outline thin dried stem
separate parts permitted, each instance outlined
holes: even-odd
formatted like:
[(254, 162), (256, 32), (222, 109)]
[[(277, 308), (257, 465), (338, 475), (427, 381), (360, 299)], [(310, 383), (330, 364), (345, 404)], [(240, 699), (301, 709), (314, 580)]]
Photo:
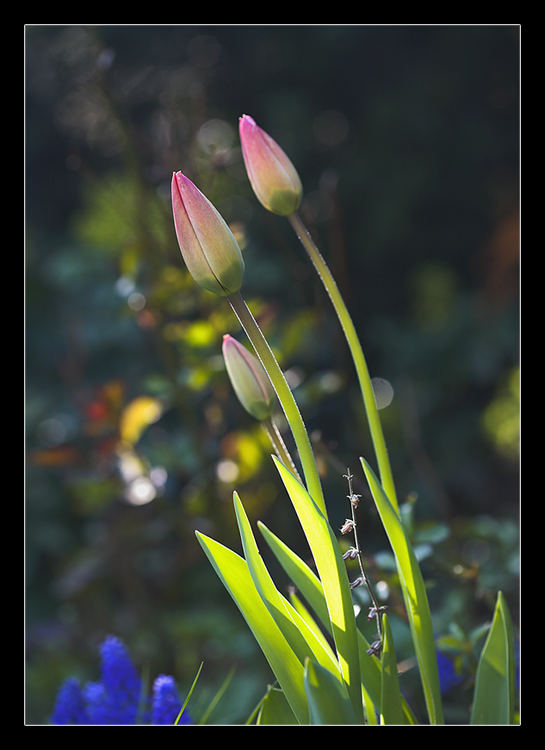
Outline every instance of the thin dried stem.
[(349, 492), (348, 497), (351, 509), (351, 519), (348, 519), (343, 528), (347, 531), (352, 531), (354, 539), (354, 546), (345, 556), (358, 560), (360, 572), (360, 576), (351, 584), (352, 588), (362, 584), (366, 586), (368, 592), (373, 606), (369, 609), (369, 618), (375, 617), (379, 639), (378, 644), (373, 644), (372, 648), (374, 653), (378, 652), (382, 643), (382, 629), (381, 614), (385, 607), (379, 605), (374, 593), (371, 583), (364, 566), (363, 557), (363, 552), (359, 544), (355, 511), (359, 503), (360, 495), (354, 493), (352, 482), (354, 478), (348, 467), (347, 473), (342, 476), (347, 479)]

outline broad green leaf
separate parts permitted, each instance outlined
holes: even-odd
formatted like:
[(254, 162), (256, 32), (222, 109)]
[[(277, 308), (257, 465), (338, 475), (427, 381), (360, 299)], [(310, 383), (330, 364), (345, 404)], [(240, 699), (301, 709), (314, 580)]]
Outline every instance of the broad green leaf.
[(511, 618), (502, 591), (498, 595), (492, 623), (479, 660), (471, 717), (471, 724), (490, 725), (490, 724), (503, 725), (513, 723), (514, 701), (514, 648)]
[(338, 662), (332, 657), (330, 648), (324, 648), (324, 642), (307, 623), (286, 598), (279, 593), (270, 575), (260, 554), (247, 516), (238, 494), (235, 492), (233, 496), (235, 510), (247, 565), (256, 588), (262, 600), (293, 650), (303, 665), (307, 657), (313, 657), (323, 666), (333, 672), (338, 679), (342, 679)]
[(356, 717), (350, 700), (345, 685), (334, 678), (329, 671), (324, 669), (319, 665), (307, 659), (305, 674), (305, 686), (308, 699), (310, 718), (310, 723), (316, 725), (348, 725), (362, 723)]
[(373, 471), (365, 459), (360, 458), (375, 503), (395, 557), (419, 669), (429, 718), (432, 724), (443, 724), (443, 715), (433, 629), (427, 594), (423, 578), (418, 563), (399, 517), (384, 491)]
[(387, 616), (383, 615), (382, 621), (383, 635), (383, 640), (381, 658), (381, 673), (382, 677), (381, 684), (381, 723), (387, 725), (391, 725), (406, 724), (405, 720), (401, 697), (399, 681), (397, 670), (397, 662), (395, 649), (389, 621)]
[(323, 650), (327, 652), (331, 661), (333, 661), (336, 665), (340, 676), (339, 666), (334, 654), (329, 644), (322, 631), (309, 611), (295, 592), (291, 591), (289, 595), (289, 601), (299, 616), (305, 622), (307, 627), (311, 630), (315, 638), (319, 640), (322, 645)]
[(291, 581), (302, 594), (322, 623), (331, 632), (331, 626), (327, 606), (321, 581), (302, 559), (297, 555), (277, 536), (262, 522), (258, 522), (258, 526), (265, 540)]
[[(299, 590), (318, 618), (324, 628), (331, 634), (331, 625), (321, 581), (302, 559), (291, 550), (284, 542), (262, 523), (258, 523), (261, 533), (280, 564), (295, 586)], [(370, 697), (378, 712), (380, 711), (381, 693), (381, 671), (380, 662), (377, 657), (367, 654), (370, 644), (362, 633), (358, 630), (357, 635), (362, 687), (362, 692)], [(416, 724), (416, 719), (404, 700), (404, 707), (407, 723)]]
[(308, 541), (324, 591), (332, 632), (343, 677), (347, 685), (351, 701), (357, 716), (361, 716), (363, 712), (357, 634), (353, 604), (345, 563), (342, 557), (337, 539), (331, 528), (327, 519), (314, 502), (308, 492), (277, 458), (273, 457), (287, 491)]
[(299, 723), (308, 724), (308, 710), (304, 687), (304, 668), (264, 604), (255, 587), (245, 560), (223, 545), (197, 531), (196, 536), (209, 560), (249, 626), (282, 689)]
[(263, 699), (256, 723), (258, 725), (294, 725), (298, 724), (288, 703), (281, 688), (270, 687)]

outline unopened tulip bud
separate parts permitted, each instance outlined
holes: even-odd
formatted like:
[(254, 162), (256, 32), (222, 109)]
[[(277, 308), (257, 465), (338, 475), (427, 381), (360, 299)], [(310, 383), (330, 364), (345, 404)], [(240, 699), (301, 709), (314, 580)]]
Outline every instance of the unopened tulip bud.
[(261, 421), (270, 417), (275, 394), (271, 384), (269, 378), (259, 360), (234, 338), (227, 334), (223, 338), (222, 350), (227, 371), (234, 390), (243, 407), (256, 419)]
[(236, 239), (226, 223), (217, 210), (189, 179), (179, 172), (173, 174), (171, 187), (174, 222), (178, 241), (184, 260), (191, 275), (200, 286), (219, 295), (227, 296), (238, 292), (242, 283), (244, 268), (244, 262)]
[(280, 146), (247, 115), (243, 115), (239, 121), (239, 131), (241, 142), (243, 158), (250, 183), (257, 197), (265, 208), (276, 214), (287, 216), (293, 214), (299, 207), (302, 195), (302, 186), (298, 173), (290, 160)]

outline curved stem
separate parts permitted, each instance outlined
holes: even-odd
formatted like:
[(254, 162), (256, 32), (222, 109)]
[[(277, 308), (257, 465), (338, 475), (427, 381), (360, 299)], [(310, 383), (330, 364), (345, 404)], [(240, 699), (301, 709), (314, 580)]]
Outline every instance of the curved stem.
[(382, 485), (394, 508), (398, 511), (398, 505), (395, 487), (388, 454), (371, 381), (367, 365), (358, 336), (351, 318), (335, 281), (324, 259), (315, 244), (299, 215), (295, 213), (288, 217), (289, 221), (311, 260), (331, 300), (346, 338), (353, 359), (359, 382), (379, 470)]
[(298, 480), (302, 484), (300, 476), (293, 460), (286, 446), (278, 428), (272, 418), (268, 418), (262, 422), (263, 429), (265, 430), (278, 457), (286, 467), (290, 469), (292, 473)]
[(241, 294), (237, 292), (227, 298), (234, 312), (246, 333), (257, 355), (269, 377), (291, 429), (303, 469), (308, 492), (327, 519), (327, 513), (322, 488), (317, 468), (316, 461), (306, 429), (296, 402), (281, 369), (262, 332), (245, 302)]

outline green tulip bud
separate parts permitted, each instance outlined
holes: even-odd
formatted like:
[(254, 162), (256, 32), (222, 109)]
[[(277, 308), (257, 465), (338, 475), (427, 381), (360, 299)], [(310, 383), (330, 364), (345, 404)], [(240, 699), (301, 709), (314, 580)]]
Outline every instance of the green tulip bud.
[(212, 204), (186, 176), (179, 172), (173, 174), (172, 183), (172, 204), (175, 228), (179, 246), (188, 269), (195, 281), (207, 290), (223, 296), (228, 296), (239, 291), (243, 280), (244, 264), (241, 252), (235, 237), (222, 217)]
[(234, 338), (227, 334), (223, 338), (222, 352), (229, 377), (234, 390), (243, 407), (257, 420), (262, 421), (270, 417), (275, 394), (268, 376), (259, 360)]
[(286, 216), (294, 213), (299, 207), (302, 196), (302, 186), (298, 173), (290, 160), (280, 146), (247, 115), (243, 115), (239, 121), (239, 131), (244, 162), (250, 183), (257, 197), (264, 207), (275, 214)]

